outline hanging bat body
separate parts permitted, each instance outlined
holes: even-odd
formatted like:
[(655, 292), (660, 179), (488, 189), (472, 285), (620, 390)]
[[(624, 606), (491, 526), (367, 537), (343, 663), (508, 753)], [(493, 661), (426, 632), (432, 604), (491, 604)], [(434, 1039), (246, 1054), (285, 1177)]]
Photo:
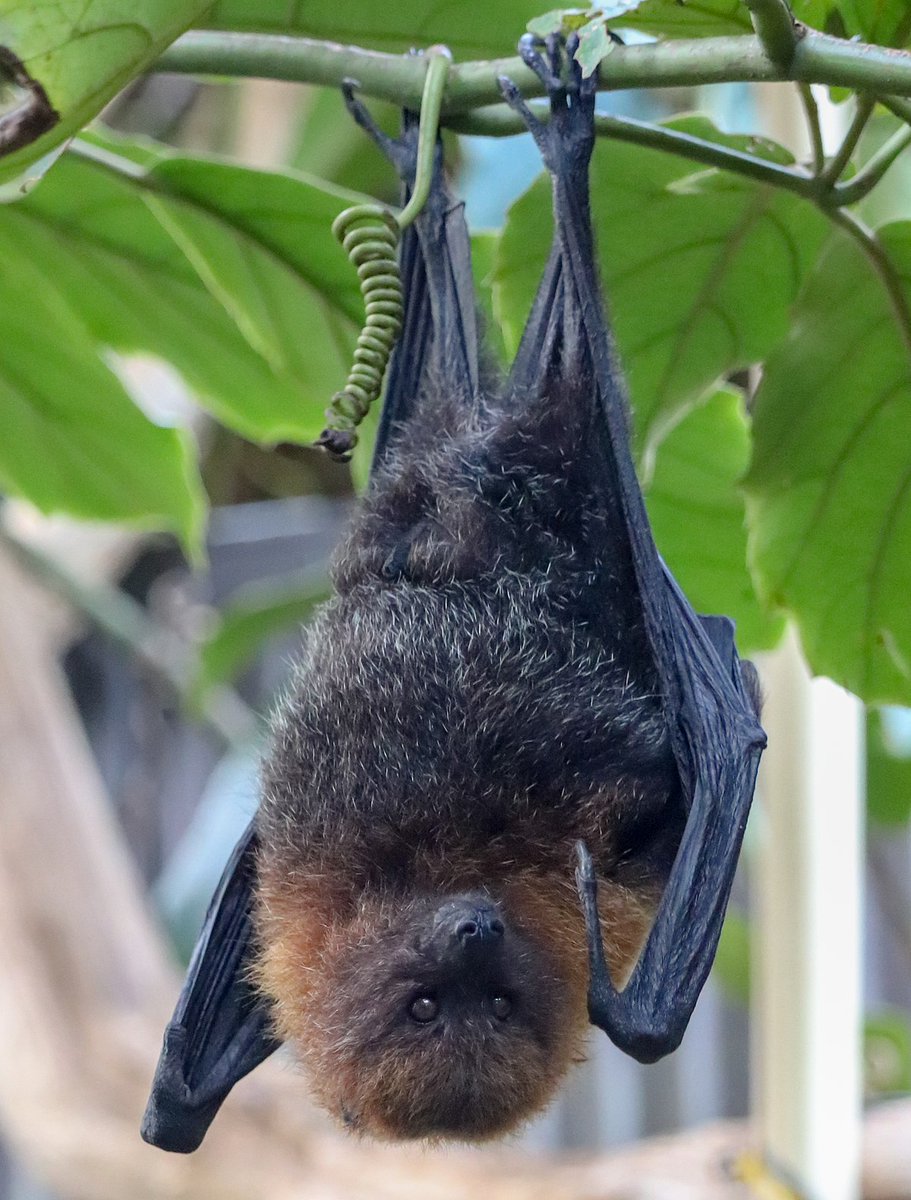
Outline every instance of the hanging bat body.
[[(380, 1136), (484, 1139), (512, 1128), (547, 1102), (575, 1057), (590, 1019), (639, 1059), (652, 1060), (678, 1044), (714, 955), (762, 747), (752, 676), (741, 673), (728, 621), (695, 617), (655, 552), (628, 450), (623, 391), (597, 293), (586, 174), (593, 143), (594, 81), (582, 82), (554, 42), (546, 59), (526, 42), (522, 54), (549, 88), (552, 119), (542, 127), (504, 80), (506, 98), (524, 113), (555, 182), (555, 244), (513, 368), (505, 382), (490, 382), (479, 367), (467, 230), (438, 170), (427, 206), (401, 248), (406, 307), (402, 338), (391, 369), (371, 484), (333, 572), (336, 594), (309, 629), (296, 684), (275, 725), (257, 821), (236, 851), (212, 908), (162, 1055), (143, 1134), (166, 1149), (194, 1149), (231, 1085), (284, 1040), (292, 1042), (320, 1100), (344, 1125)], [(401, 142), (382, 141), (407, 182), (413, 168), (415, 130), (408, 123)]]

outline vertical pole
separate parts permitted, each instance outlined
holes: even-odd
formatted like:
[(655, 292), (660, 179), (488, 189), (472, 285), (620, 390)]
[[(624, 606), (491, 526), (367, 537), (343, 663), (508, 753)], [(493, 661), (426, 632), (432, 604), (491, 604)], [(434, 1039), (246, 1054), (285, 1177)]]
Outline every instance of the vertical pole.
[(862, 998), (861, 991), (861, 930), (864, 760), (862, 710), (858, 700), (827, 679), (811, 679), (792, 631), (766, 663), (763, 680), (767, 696), (764, 720), (770, 739), (761, 774), (756, 867), (754, 1075), (761, 1140), (767, 1164), (809, 1200), (858, 1200), (860, 1167)]

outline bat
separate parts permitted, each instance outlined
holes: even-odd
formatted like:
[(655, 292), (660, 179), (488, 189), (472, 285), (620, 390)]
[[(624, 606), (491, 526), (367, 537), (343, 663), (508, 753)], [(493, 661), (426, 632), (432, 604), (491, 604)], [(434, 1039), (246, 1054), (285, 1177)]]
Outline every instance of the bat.
[[(314, 1095), (344, 1127), (380, 1137), (484, 1140), (510, 1130), (547, 1103), (581, 1049), (590, 1022), (639, 1061), (653, 1061), (678, 1046), (714, 957), (763, 748), (755, 672), (736, 655), (731, 621), (695, 615), (655, 548), (630, 454), (625, 391), (599, 291), (588, 198), (595, 88), (572, 61), (574, 42), (525, 38), (519, 49), (549, 94), (550, 120), (539, 121), (505, 78), (503, 96), (526, 119), (554, 183), (553, 245), (514, 363), (500, 380), (480, 353), (464, 208), (448, 191), (439, 150), (429, 201), (399, 247), (405, 298), (403, 330), (391, 364), (369, 486), (333, 568), (334, 594), (309, 628), (293, 688), (276, 718), (263, 768), (261, 808), (228, 865), (206, 920), (161, 1054), (141, 1132), (148, 1142), (173, 1151), (195, 1150), (232, 1085), (287, 1040), (305, 1067)], [(387, 139), (350, 94), (349, 107), (394, 162), (407, 187), (414, 177), (417, 119), (406, 112), (401, 139)]]

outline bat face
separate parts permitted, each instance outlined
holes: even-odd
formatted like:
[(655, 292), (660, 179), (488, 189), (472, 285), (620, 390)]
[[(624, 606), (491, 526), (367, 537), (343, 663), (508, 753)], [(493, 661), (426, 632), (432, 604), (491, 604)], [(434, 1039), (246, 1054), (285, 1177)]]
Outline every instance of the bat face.
[(475, 892), (362, 910), (352, 922), (327, 937), (312, 968), (290, 980), (288, 962), (300, 964), (300, 922), (277, 936), (274, 926), (262, 974), (265, 987), (281, 996), (276, 1010), (283, 1033), (295, 1042), (318, 1100), (347, 1128), (383, 1138), (410, 1139), (439, 1137), (476, 1140), (496, 1136), (516, 1126), (550, 1097), (576, 1053), (585, 1009), (572, 1021), (571, 986), (545, 949), (514, 926), (504, 908), (484, 892)]

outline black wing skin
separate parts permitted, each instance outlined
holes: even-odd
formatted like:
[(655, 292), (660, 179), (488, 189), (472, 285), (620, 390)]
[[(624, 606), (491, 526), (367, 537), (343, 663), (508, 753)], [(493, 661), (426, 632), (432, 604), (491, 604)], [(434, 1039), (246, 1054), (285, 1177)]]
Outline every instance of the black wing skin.
[(206, 916), (173, 1017), (165, 1032), (163, 1045), (141, 1129), (143, 1139), (161, 1149), (189, 1153), (200, 1145), (210, 1124), (231, 1088), (281, 1045), (272, 1034), (269, 1008), (255, 993), (248, 979), (254, 950), (252, 909), (256, 864), (256, 834), (252, 823), (234, 850)]
[[(206, 918), (172, 1019), (168, 1026), (141, 1130), (144, 1140), (167, 1151), (190, 1152), (197, 1148), (230, 1089), (281, 1045), (272, 1033), (269, 1003), (256, 995), (248, 981), (255, 953), (253, 912), (256, 871), (256, 833), (252, 824), (234, 850)], [(463, 380), (471, 397), (478, 392), (478, 346), (468, 233), (461, 203), (455, 201), (445, 184), (439, 149), (431, 193), (419, 219), (405, 231), (399, 251), (406, 299), (403, 329), (391, 364), (374, 458), (374, 469), (382, 460), (391, 437), (406, 424), (431, 375), (445, 372), (448, 378)], [(418, 132), (417, 117), (405, 112), (401, 139), (391, 139), (382, 134), (347, 89), (346, 98), (355, 117), (379, 143), (407, 185), (414, 175)]]
[[(416, 221), (403, 232), (399, 253), (405, 303), (402, 331), (391, 358), (373, 460), (374, 469), (382, 462), (392, 439), (415, 414), (415, 404), (434, 379), (458, 380), (466, 395), (474, 401), (479, 393), (478, 334), (469, 237), (464, 217), (464, 203), (456, 199), (448, 188), (443, 170), (442, 147), (437, 145), (430, 196)], [(393, 140), (378, 129), (367, 111), (347, 87), (344, 96), (355, 121), (372, 137), (395, 166), (403, 182), (403, 202), (407, 203), (414, 178), (419, 129), (418, 116), (405, 109), (401, 137)]]
[(569, 363), (578, 369), (580, 349), (594, 378), (597, 410), (591, 453), (598, 458), (605, 507), (618, 515), (629, 548), (645, 627), (658, 672), (687, 815), (684, 834), (647, 943), (623, 993), (615, 991), (606, 967), (597, 910), (594, 866), (584, 846), (579, 846), (578, 880), (586, 914), (591, 972), (589, 1016), (617, 1045), (641, 1061), (654, 1061), (678, 1046), (714, 958), (766, 737), (758, 721), (758, 698), (750, 665), (737, 660), (731, 621), (697, 617), (660, 557), (654, 543), (630, 453), (623, 383), (615, 360), (600, 296), (589, 210), (588, 166), (593, 146), (594, 78), (584, 82), (571, 58), (566, 85), (560, 82), (562, 47), (550, 40), (546, 59), (530, 38), (519, 44), (524, 59), (544, 82), (551, 99), (551, 119), (546, 126), (535, 120), (508, 79), (501, 81), (506, 99), (524, 115), (554, 181), (555, 242), (510, 379), (517, 395), (547, 374), (558, 379)]

